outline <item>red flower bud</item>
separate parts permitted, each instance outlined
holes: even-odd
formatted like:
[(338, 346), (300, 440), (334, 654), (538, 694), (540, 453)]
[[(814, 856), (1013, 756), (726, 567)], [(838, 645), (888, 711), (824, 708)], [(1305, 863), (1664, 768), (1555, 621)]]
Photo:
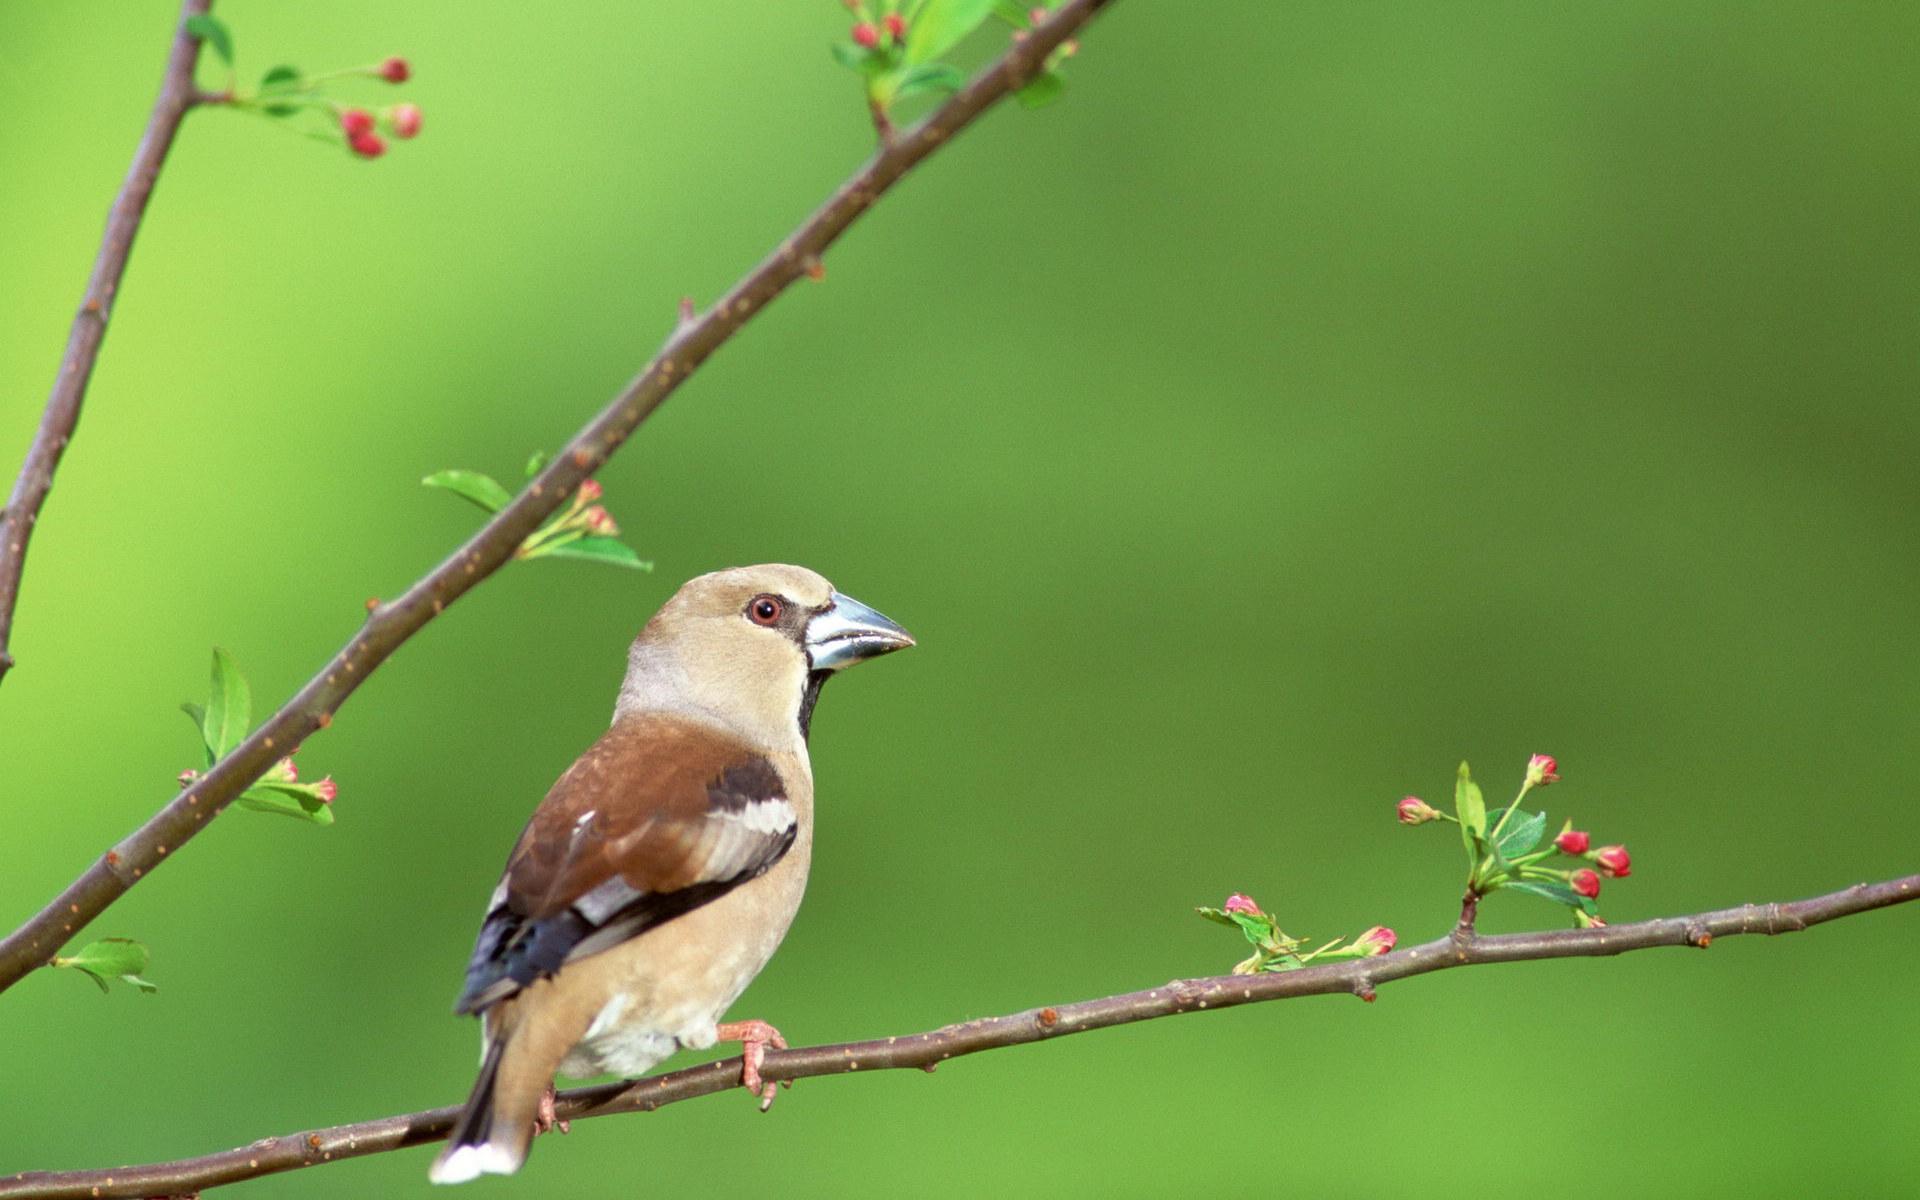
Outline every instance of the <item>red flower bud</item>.
[(1610, 845), (1601, 847), (1589, 856), (1609, 878), (1622, 878), (1630, 875), (1630, 855), (1623, 845)]
[(1550, 755), (1535, 755), (1530, 759), (1527, 769), (1526, 779), (1530, 786), (1541, 786), (1559, 781), (1557, 773), (1557, 761)]
[(854, 25), (851, 31), (852, 40), (862, 48), (873, 49), (879, 44), (880, 36), (878, 28), (871, 23), (863, 21)]
[(1397, 943), (1397, 937), (1392, 929), (1382, 926), (1376, 926), (1367, 930), (1354, 941), (1353, 948), (1362, 951), (1369, 956), (1383, 955), (1391, 951)]
[(579, 487), (578, 498), (581, 503), (590, 504), (600, 499), (603, 494), (603, 487), (595, 480), (590, 478), (583, 481)]
[(1583, 868), (1573, 872), (1569, 881), (1573, 891), (1588, 899), (1595, 899), (1600, 894), (1601, 886), (1600, 876), (1592, 870)]
[(1569, 855), (1584, 855), (1590, 846), (1590, 836), (1587, 832), (1568, 829), (1557, 836), (1554, 843), (1557, 849)]
[(610, 537), (615, 536), (620, 532), (617, 524), (608, 512), (602, 507), (596, 505), (586, 510), (582, 515), (581, 519), (586, 530), (591, 536)]
[(382, 155), (386, 149), (386, 142), (377, 134), (370, 131), (349, 136), (348, 143), (353, 153), (364, 158), (373, 159)]
[(381, 65), (379, 72), (380, 76), (390, 83), (399, 84), (407, 82), (411, 75), (410, 66), (405, 58), (396, 56), (387, 58)]
[(1260, 910), (1257, 904), (1250, 896), (1238, 892), (1228, 897), (1222, 909), (1228, 913), (1258, 914)]
[(370, 133), (374, 130), (374, 118), (367, 110), (359, 108), (347, 108), (340, 113), (339, 118), (343, 132), (350, 138)]
[(323, 803), (330, 804), (336, 799), (338, 792), (337, 786), (329, 775), (312, 785), (313, 792)]
[(422, 114), (418, 106), (410, 103), (396, 106), (391, 110), (389, 121), (394, 136), (403, 139), (410, 139), (416, 136), (421, 128)]
[(1407, 796), (1398, 802), (1396, 809), (1398, 819), (1401, 824), (1415, 825), (1442, 818), (1442, 814), (1417, 796)]
[(896, 43), (904, 42), (907, 29), (905, 20), (897, 13), (889, 13), (882, 20), (887, 33), (893, 38)]

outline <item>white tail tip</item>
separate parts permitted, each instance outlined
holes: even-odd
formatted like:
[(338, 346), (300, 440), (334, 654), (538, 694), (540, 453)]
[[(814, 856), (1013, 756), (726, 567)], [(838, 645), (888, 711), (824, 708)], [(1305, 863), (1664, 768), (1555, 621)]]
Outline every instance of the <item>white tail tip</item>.
[(429, 1172), (429, 1180), (436, 1184), (456, 1184), (470, 1181), (484, 1174), (511, 1175), (519, 1169), (522, 1160), (504, 1147), (489, 1143), (464, 1145), (454, 1148), (435, 1161)]

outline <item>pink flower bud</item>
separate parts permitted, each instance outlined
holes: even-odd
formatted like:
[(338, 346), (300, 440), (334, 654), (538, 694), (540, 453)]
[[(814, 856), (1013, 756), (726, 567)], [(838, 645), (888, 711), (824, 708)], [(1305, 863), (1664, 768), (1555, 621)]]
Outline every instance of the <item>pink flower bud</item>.
[(603, 488), (596, 480), (589, 478), (581, 483), (578, 494), (579, 501), (584, 504), (590, 504), (599, 500), (603, 494)]
[(616, 522), (604, 508), (596, 505), (586, 510), (582, 515), (581, 519), (587, 532), (592, 536), (609, 537), (617, 536), (619, 529)]
[(1622, 878), (1630, 875), (1631, 856), (1623, 845), (1608, 845), (1600, 848), (1589, 856), (1599, 867), (1602, 873), (1611, 878)]
[(1376, 926), (1367, 930), (1354, 941), (1353, 948), (1371, 956), (1383, 955), (1391, 951), (1397, 943), (1397, 937), (1392, 929), (1382, 926)]
[(1412, 826), (1441, 818), (1442, 814), (1417, 796), (1408, 796), (1399, 801), (1396, 809), (1398, 822)]
[(1028, 14), (1030, 23), (1037, 25), (1043, 22), (1048, 18), (1049, 14), (1047, 9), (1043, 7), (1033, 7)]
[(287, 757), (278, 761), (267, 773), (265, 777), (268, 781), (279, 782), (296, 782), (298, 777), (293, 757)]
[(349, 139), (373, 132), (374, 126), (374, 119), (371, 113), (362, 108), (348, 108), (341, 112), (339, 118), (342, 129)]
[(1581, 928), (1604, 928), (1608, 923), (1598, 916), (1587, 914), (1584, 910), (1576, 909), (1574, 915), (1577, 925)]
[(386, 59), (381, 65), (379, 72), (380, 76), (390, 83), (399, 84), (407, 82), (411, 75), (410, 66), (406, 58), (395, 56)]
[(323, 803), (330, 804), (336, 799), (338, 792), (337, 786), (329, 775), (312, 785), (313, 792)]
[(190, 786), (193, 782), (199, 778), (199, 772), (191, 769), (181, 771), (177, 778), (178, 782), (181, 787), (185, 787)]
[(907, 27), (904, 18), (897, 13), (888, 13), (882, 21), (886, 31), (896, 43), (903, 42), (905, 38)]
[(1558, 835), (1554, 843), (1557, 849), (1569, 855), (1584, 855), (1590, 846), (1590, 836), (1587, 832), (1569, 829)]
[(1596, 899), (1600, 893), (1601, 887), (1600, 876), (1592, 870), (1584, 868), (1572, 872), (1569, 881), (1572, 891), (1588, 899)]
[(369, 159), (379, 158), (386, 151), (386, 143), (378, 134), (371, 132), (349, 135), (348, 143), (351, 150), (358, 156)]
[(1236, 893), (1229, 896), (1223, 906), (1223, 910), (1228, 913), (1258, 914), (1260, 910), (1256, 902), (1249, 895)]
[(871, 23), (863, 21), (854, 25), (851, 31), (852, 40), (858, 45), (864, 48), (873, 49), (878, 45), (880, 38), (879, 29)]
[(411, 139), (419, 133), (422, 121), (421, 111), (417, 105), (408, 103), (396, 106), (391, 110), (389, 121), (394, 136), (401, 139)]
[(1533, 755), (1528, 764), (1526, 778), (1529, 786), (1544, 786), (1558, 781), (1556, 760), (1550, 755)]

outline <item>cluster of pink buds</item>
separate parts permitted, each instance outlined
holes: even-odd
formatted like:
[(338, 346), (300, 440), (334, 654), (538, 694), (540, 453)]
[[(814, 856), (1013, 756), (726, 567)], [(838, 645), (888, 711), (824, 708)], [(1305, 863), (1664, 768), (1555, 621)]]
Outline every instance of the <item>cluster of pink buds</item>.
[[(358, 156), (369, 159), (378, 158), (386, 152), (387, 142), (381, 131), (396, 139), (411, 139), (421, 131), (422, 114), (418, 106), (409, 102), (381, 108), (377, 113), (361, 107), (342, 107), (338, 109), (338, 119), (349, 149)], [(413, 76), (407, 59), (395, 56), (367, 69), (364, 73), (394, 84), (406, 83)]]
[[(1631, 874), (1631, 857), (1623, 845), (1593, 846), (1591, 835), (1568, 824), (1544, 846), (1546, 814), (1524, 811), (1521, 806), (1530, 792), (1560, 781), (1558, 762), (1552, 755), (1536, 754), (1528, 760), (1518, 795), (1507, 805), (1490, 809), (1464, 763), (1460, 767), (1456, 788), (1456, 813), (1444, 813), (1415, 796), (1407, 796), (1396, 804), (1396, 820), (1408, 826), (1443, 820), (1460, 826), (1469, 859), (1467, 894), (1470, 904), (1506, 886), (1554, 900), (1573, 910), (1576, 922), (1589, 928), (1604, 924), (1592, 910), (1592, 902), (1599, 896), (1603, 879), (1625, 878)], [(1557, 868), (1548, 861), (1558, 854), (1590, 863), (1570, 870)]]
[[(256, 786), (264, 785), (284, 794), (300, 794), (327, 805), (333, 804), (338, 794), (338, 786), (329, 775), (313, 783), (300, 784), (295, 760), (290, 756), (279, 760), (261, 776)], [(201, 772), (189, 769), (180, 772), (177, 778), (180, 786), (186, 788), (201, 778)]]
[(904, 46), (908, 25), (900, 12), (887, 11), (877, 19), (863, 0), (842, 0), (857, 19), (850, 32), (851, 40), (864, 50), (877, 50), (885, 39), (895, 46)]

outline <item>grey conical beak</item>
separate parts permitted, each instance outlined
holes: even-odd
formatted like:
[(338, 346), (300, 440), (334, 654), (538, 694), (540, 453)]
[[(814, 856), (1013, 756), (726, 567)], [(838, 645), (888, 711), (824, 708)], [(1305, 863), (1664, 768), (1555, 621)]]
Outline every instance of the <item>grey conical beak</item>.
[(836, 591), (832, 593), (830, 606), (810, 619), (806, 628), (805, 643), (813, 671), (835, 671), (858, 662), (914, 645), (914, 639), (903, 627), (865, 604)]

